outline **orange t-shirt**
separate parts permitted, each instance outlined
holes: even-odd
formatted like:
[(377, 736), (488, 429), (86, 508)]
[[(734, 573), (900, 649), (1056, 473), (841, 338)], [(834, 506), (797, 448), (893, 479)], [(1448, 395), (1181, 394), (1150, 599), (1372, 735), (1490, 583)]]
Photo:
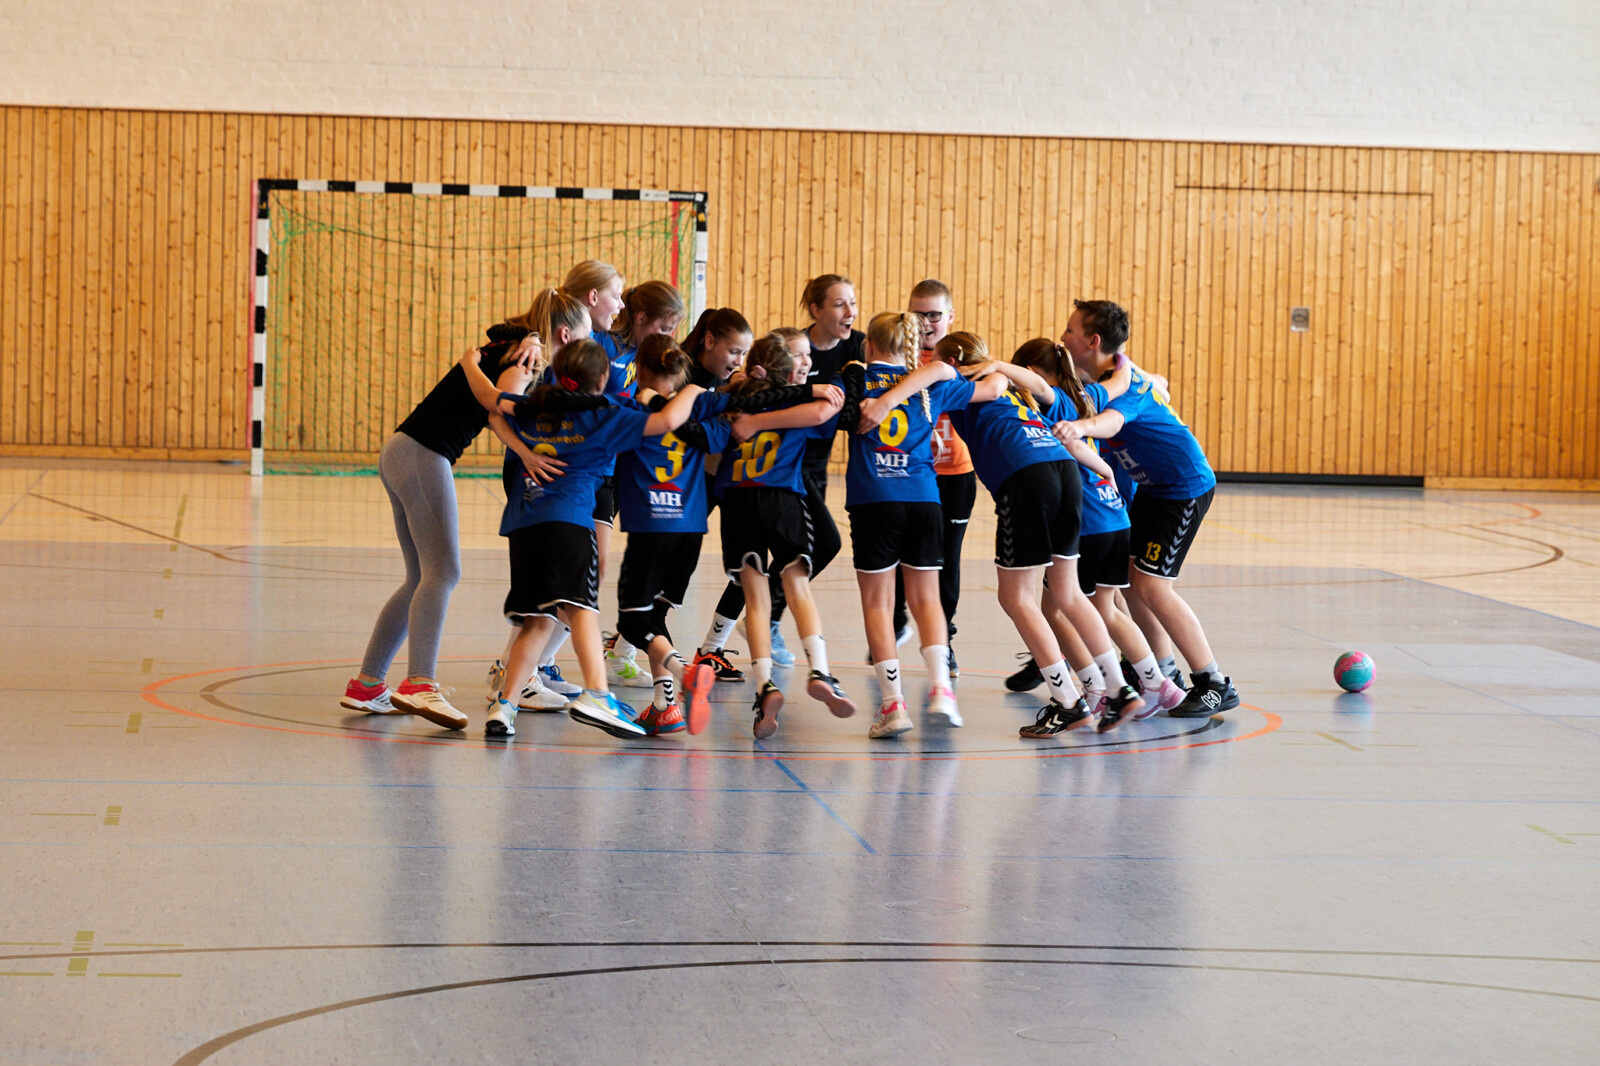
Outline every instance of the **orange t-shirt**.
[[(955, 475), (973, 472), (974, 468), (967, 445), (954, 430), (948, 415), (941, 414), (935, 424), (931, 438), (932, 453), (936, 475)], [(924, 365), (932, 359), (932, 353), (923, 352), (920, 361)]]

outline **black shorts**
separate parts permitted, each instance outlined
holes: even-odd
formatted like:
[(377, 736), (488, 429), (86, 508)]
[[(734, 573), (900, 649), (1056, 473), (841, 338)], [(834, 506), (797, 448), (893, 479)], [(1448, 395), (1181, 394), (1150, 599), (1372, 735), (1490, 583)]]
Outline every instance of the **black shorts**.
[(563, 522), (547, 522), (512, 531), (508, 536), (510, 558), (511, 586), (504, 603), (504, 612), (508, 619), (539, 615), (555, 616), (557, 605), (563, 604), (598, 612), (598, 549), (594, 528)]
[(883, 501), (847, 507), (850, 523), (854, 569), (861, 572), (876, 573), (892, 570), (899, 565), (925, 570), (937, 570), (943, 567), (943, 515), (939, 503)]
[(621, 565), (618, 589), (618, 606), (620, 611), (650, 611), (659, 599), (675, 608), (681, 606), (691, 579), (697, 566), (704, 534), (696, 532), (646, 532), (630, 532)]
[(1213, 499), (1214, 488), (1196, 498), (1179, 500), (1154, 498), (1146, 491), (1137, 492), (1128, 508), (1131, 523), (1130, 544), (1133, 563), (1142, 572), (1163, 578), (1176, 578)]
[(943, 521), (948, 524), (962, 524), (968, 522), (976, 502), (977, 480), (975, 472), (969, 471), (961, 474), (937, 475)]
[(1079, 541), (1080, 551), (1078, 574), (1080, 587), (1086, 595), (1093, 596), (1097, 587), (1126, 588), (1129, 584), (1128, 566), (1129, 562), (1129, 530), (1123, 529), (1081, 536)]
[(1069, 459), (1028, 465), (1016, 471), (993, 492), (997, 521), (995, 563), (1001, 569), (1023, 569), (1049, 565), (1054, 557), (1074, 559), (1079, 555), (1078, 536), (1081, 519), (1082, 485), (1075, 463)]
[(789, 490), (762, 486), (730, 489), (721, 497), (722, 524), (721, 528), (723, 565), (730, 579), (737, 581), (742, 567), (750, 563), (760, 574), (780, 573), (797, 559), (803, 560), (808, 576), (812, 565), (814, 538), (811, 516), (802, 497)]
[(616, 502), (615, 479), (614, 475), (607, 475), (602, 480), (596, 492), (596, 502), (592, 517), (595, 522), (610, 525), (614, 524), (616, 512)]

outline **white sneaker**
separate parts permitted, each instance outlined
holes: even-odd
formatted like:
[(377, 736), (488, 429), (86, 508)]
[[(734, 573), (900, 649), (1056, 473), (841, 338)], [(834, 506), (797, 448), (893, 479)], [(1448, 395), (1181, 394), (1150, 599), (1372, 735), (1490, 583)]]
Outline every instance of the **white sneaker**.
[(486, 736), (509, 736), (515, 734), (515, 722), (517, 714), (517, 707), (507, 700), (497, 699), (486, 719), (484, 728)]
[(1163, 676), (1160, 688), (1153, 690), (1145, 690), (1141, 693), (1145, 701), (1145, 706), (1133, 715), (1134, 720), (1145, 720), (1159, 712), (1169, 711), (1178, 706), (1186, 696), (1185, 691), (1175, 684), (1170, 677)]
[(583, 691), (582, 686), (566, 681), (562, 675), (559, 666), (552, 662), (539, 668), (536, 672), (542, 685), (552, 691), (569, 698), (577, 696)]
[(486, 687), (486, 701), (492, 704), (498, 697), (504, 685), (505, 670), (501, 661), (497, 658), (491, 666), (488, 671), (485, 683)]
[(645, 729), (637, 724), (635, 711), (608, 692), (584, 690), (579, 696), (567, 704), (567, 712), (572, 719), (586, 725), (590, 725), (616, 736), (623, 737), (647, 735)]
[(646, 670), (640, 668), (633, 654), (624, 655), (617, 652), (616, 648), (619, 643), (624, 643), (618, 634), (609, 634), (605, 640), (604, 660), (608, 682), (615, 685), (649, 688), (653, 686), (653, 681)]
[(960, 727), (964, 725), (964, 721), (959, 711), (954, 692), (949, 688), (942, 686), (934, 686), (930, 689), (927, 712), (929, 716), (943, 717), (950, 727)]
[(391, 702), (396, 707), (450, 729), (464, 729), (468, 723), (468, 717), (449, 703), (435, 682), (417, 684), (407, 681), (391, 694)]
[(515, 706), (520, 710), (547, 711), (558, 711), (565, 708), (568, 698), (545, 687), (539, 680), (537, 672), (534, 677), (522, 690)]
[(881, 707), (868, 731), (869, 739), (894, 738), (914, 728), (903, 699), (896, 699)]

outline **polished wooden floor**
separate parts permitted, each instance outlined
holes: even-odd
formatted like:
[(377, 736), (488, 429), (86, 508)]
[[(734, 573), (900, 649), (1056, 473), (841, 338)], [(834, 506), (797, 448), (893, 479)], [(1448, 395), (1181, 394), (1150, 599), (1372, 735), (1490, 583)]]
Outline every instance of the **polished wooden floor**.
[[(968, 541), (959, 639), (964, 730), (926, 724), (886, 745), (808, 705), (797, 682), (779, 735), (752, 741), (744, 686), (720, 686), (713, 726), (699, 737), (623, 743), (555, 716), (524, 715), (514, 744), (485, 741), (480, 727), (482, 670), (500, 649), (505, 575), (497, 479), (460, 478), (464, 579), (453, 602), (441, 674), (475, 722), (464, 734), (343, 713), (336, 700), (400, 566), (381, 488), (373, 477), (247, 477), (236, 466), (0, 460), (0, 730), (0, 1063), (555, 1062), (998, 1062), (1593, 1063), (1600, 1039), (1600, 497), (1568, 494), (1223, 486), (1182, 579), (1245, 706), (1201, 723), (1157, 717), (1118, 733), (1038, 746), (1015, 737), (1039, 701), (1003, 690), (1018, 644), (993, 599), (992, 517), (981, 500)], [(860, 701), (874, 699), (851, 575), (841, 564), (816, 583), (837, 672)], [(690, 642), (719, 590), (713, 536), (676, 629)], [(1348, 647), (1373, 654), (1380, 678), (1367, 695), (1340, 694), (1330, 665)]]

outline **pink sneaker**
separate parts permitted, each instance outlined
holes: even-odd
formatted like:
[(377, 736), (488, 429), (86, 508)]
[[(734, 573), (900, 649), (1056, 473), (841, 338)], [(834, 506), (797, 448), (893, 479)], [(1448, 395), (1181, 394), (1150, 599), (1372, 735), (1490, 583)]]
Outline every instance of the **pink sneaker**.
[(1136, 720), (1144, 720), (1154, 715), (1159, 711), (1166, 712), (1179, 705), (1185, 697), (1185, 692), (1168, 677), (1163, 676), (1160, 688), (1155, 690), (1146, 689), (1142, 693), (1146, 705), (1132, 717)]
[(406, 713), (392, 706), (390, 688), (384, 683), (366, 684), (357, 679), (352, 679), (348, 682), (346, 691), (340, 702), (342, 708), (374, 714), (395, 714)]

